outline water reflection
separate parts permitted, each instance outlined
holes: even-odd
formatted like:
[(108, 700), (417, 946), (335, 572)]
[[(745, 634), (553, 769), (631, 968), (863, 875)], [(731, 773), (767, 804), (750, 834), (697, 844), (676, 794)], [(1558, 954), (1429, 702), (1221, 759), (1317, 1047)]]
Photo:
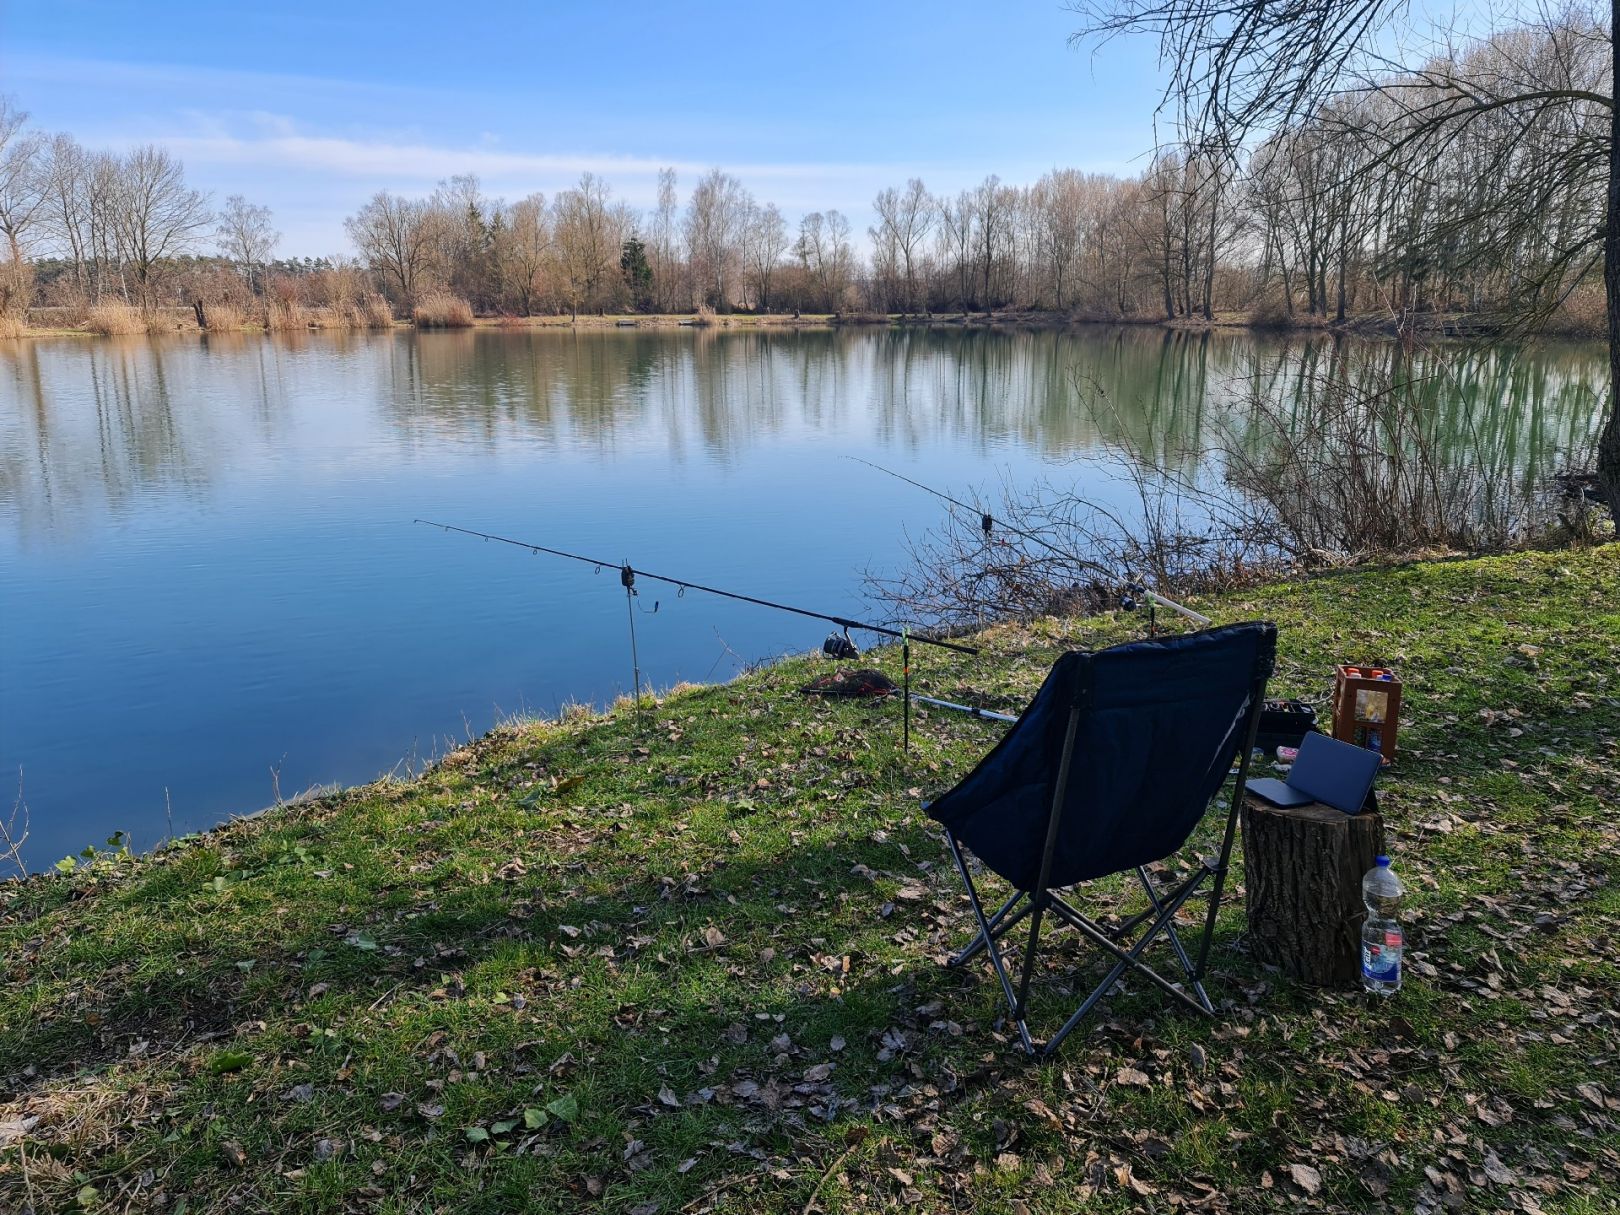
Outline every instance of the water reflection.
[(275, 456), (281, 430), (308, 426), (312, 409), (335, 410), (355, 425), (392, 427), (388, 440), (419, 448), (446, 441), (494, 446), (511, 440), (588, 458), (655, 449), (677, 465), (698, 458), (735, 463), (762, 442), (802, 432), (837, 433), (907, 451), (947, 442), (987, 453), (1014, 447), (1050, 459), (1116, 444), (1184, 474), (1217, 437), (1246, 434), (1243, 405), (1255, 393), (1305, 414), (1324, 376), (1369, 384), (1394, 377), (1449, 448), (1515, 486), (1529, 487), (1566, 453), (1589, 443), (1604, 369), (1600, 351), (1578, 346), (1434, 352), (1325, 336), (1293, 341), (1151, 329), (1119, 329), (1070, 334), (931, 330), (510, 333), (224, 335), (187, 342), (144, 339), (10, 343), (0, 349), (0, 500), (27, 538), (73, 528), (96, 514), (116, 514), (148, 492), (203, 497), (223, 470)]

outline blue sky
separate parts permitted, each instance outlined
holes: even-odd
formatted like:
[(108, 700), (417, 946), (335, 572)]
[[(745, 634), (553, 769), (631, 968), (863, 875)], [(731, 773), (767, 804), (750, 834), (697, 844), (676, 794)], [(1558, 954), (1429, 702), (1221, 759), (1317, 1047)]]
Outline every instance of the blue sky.
[(1055, 0), (996, 4), (951, 0), (922, 3), (700, 3), (364, 4), (350, 0), (216, 5), (0, 0), (0, 89), (15, 95), (40, 128), (72, 132), (86, 145), (118, 149), (156, 141), (183, 157), (191, 180), (217, 197), (239, 192), (274, 209), (285, 255), (316, 255), (347, 250), (341, 220), (381, 187), (418, 195), (451, 173), (477, 172), (491, 195), (553, 194), (589, 170), (601, 173), (632, 206), (650, 207), (658, 165), (676, 166), (684, 192), (710, 166), (722, 166), (793, 219), (805, 211), (837, 206), (863, 231), (876, 190), (920, 175), (935, 191), (958, 190), (993, 172), (1010, 182), (1028, 182), (1055, 165), (1129, 174), (1152, 144), (1161, 79), (1149, 39), (1116, 42), (1095, 55), (1065, 45), (1078, 19)]

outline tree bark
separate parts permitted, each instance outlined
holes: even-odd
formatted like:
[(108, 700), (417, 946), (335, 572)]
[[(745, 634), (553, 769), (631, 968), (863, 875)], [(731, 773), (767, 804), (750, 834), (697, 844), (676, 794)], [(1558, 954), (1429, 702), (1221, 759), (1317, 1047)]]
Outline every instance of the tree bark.
[(1259, 961), (1276, 966), (1292, 977), (1319, 986), (1343, 986), (1357, 981), (1360, 971), (1360, 929), (1365, 916), (1360, 883), (1383, 848), (1383, 823), (1375, 810), (1352, 816), (1320, 804), (1281, 809), (1252, 797), (1246, 798), (1242, 816), (1246, 906), (1252, 952)]
[[(1605, 249), (1604, 268), (1610, 371), (1607, 418), (1598, 442), (1597, 471), (1599, 491), (1620, 531), (1620, 141), (1615, 138), (1615, 118), (1611, 107), (1609, 150), (1608, 199), (1604, 241)], [(1620, 42), (1612, 37), (1617, 25), (1611, 23), (1611, 56), (1615, 71), (1614, 80), (1620, 81)], [(1612, 22), (1620, 22), (1620, 0), (1612, 0)]]

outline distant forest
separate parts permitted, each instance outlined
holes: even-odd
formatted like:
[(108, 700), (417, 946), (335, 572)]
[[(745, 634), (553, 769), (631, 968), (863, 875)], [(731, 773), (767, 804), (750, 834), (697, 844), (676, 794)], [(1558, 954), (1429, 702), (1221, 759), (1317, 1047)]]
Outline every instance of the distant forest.
[(1569, 331), (1603, 331), (1601, 267), (1611, 83), (1608, 10), (1564, 9), (1334, 98), (1260, 139), (1229, 147), (1209, 139), (1159, 150), (1133, 178), (1056, 169), (1026, 186), (987, 177), (975, 188), (940, 196), (916, 178), (878, 193), (864, 240), (836, 208), (789, 218), (720, 168), (687, 185), (665, 169), (652, 210), (635, 210), (593, 174), (551, 197), (489, 198), (474, 175), (451, 177), (425, 198), (380, 192), (345, 222), (353, 252), (337, 260), (281, 260), (273, 215), (239, 195), (216, 202), (188, 185), (182, 164), (158, 146), (119, 155), (85, 149), (72, 136), (34, 131), (16, 101), (0, 101), (0, 314), (20, 326), (30, 306), (86, 310), (110, 303), (141, 311), (194, 304), (245, 323), (348, 317), (350, 322), (591, 312), (926, 312), (1030, 309), (1095, 319), (1234, 318), (1277, 327), (1371, 318), (1395, 328), (1420, 327), (1441, 318), (1532, 315)]

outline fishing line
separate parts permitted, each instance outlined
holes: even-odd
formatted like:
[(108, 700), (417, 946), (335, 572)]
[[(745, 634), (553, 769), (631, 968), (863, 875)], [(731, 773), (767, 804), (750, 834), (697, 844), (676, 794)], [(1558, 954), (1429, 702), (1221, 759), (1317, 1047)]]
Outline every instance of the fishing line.
[[(1117, 574), (1103, 566), (1056, 547), (1037, 534), (996, 518), (981, 507), (971, 505), (893, 470), (857, 456), (846, 457), (922, 490), (962, 510), (980, 515), (980, 525), (987, 545), (995, 525), (1042, 547), (1050, 553), (1080, 568), (1094, 572), (1111, 581), (1116, 580)], [(1130, 587), (1153, 604), (1162, 605), (1203, 626), (1209, 626), (1212, 622), (1210, 618), (1133, 582)]]
[[(908, 637), (907, 631), (828, 614), (698, 583), (692, 581), (632, 568), (629, 564), (606, 561), (559, 549), (440, 522), (417, 518), (413, 522), (486, 540), (491, 540), (538, 553), (544, 553), (593, 566), (598, 571), (612, 566), (621, 569), (621, 579), (639, 577), (677, 587), (681, 591), (696, 590), (733, 600), (828, 622), (847, 630), (856, 629), (902, 640)], [(911, 635), (918, 642), (961, 653), (975, 655), (981, 651), (976, 647), (919, 634)]]

